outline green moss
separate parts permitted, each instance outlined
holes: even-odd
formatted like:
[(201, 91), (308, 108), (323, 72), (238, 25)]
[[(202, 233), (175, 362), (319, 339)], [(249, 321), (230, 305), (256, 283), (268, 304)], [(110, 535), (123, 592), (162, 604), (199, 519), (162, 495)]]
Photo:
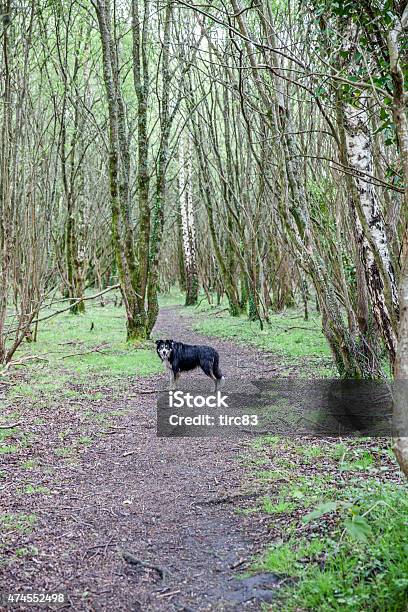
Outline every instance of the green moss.
[(15, 445), (1, 444), (0, 445), (0, 454), (10, 454), (18, 451), (19, 449), (19, 447)]
[(24, 490), (24, 494), (32, 495), (39, 494), (50, 494), (50, 490), (48, 487), (40, 486), (35, 486), (30, 484), (26, 486)]
[(37, 519), (36, 515), (32, 514), (9, 514), (5, 513), (0, 515), (0, 529), (6, 531), (19, 531), (23, 533), (30, 533), (34, 526)]
[(39, 460), (37, 459), (29, 459), (31, 460), (27, 460), (20, 463), (21, 468), (29, 470), (37, 468), (39, 465)]

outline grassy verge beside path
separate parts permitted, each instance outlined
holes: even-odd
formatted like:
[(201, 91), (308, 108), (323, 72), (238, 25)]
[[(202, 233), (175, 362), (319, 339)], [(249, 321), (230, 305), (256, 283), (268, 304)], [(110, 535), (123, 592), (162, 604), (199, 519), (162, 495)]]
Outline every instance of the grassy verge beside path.
[[(408, 487), (398, 467), (387, 439), (295, 439), (267, 436), (253, 442), (248, 449), (248, 453), (240, 457), (248, 472), (245, 486), (260, 493), (255, 504), (238, 509), (248, 517), (261, 515), (268, 527), (269, 535), (264, 551), (252, 564), (250, 571), (270, 571), (282, 577), (282, 584), (274, 604), (265, 604), (265, 610), (304, 611), (340, 611), (405, 612), (408, 608)], [(223, 308), (211, 309), (206, 305), (187, 309), (188, 314), (193, 316), (193, 328), (203, 334), (252, 345), (273, 353), (286, 363), (299, 367), (299, 376), (335, 376), (317, 313), (313, 313), (309, 321), (305, 323), (300, 312), (292, 311), (273, 316), (262, 332), (257, 323), (251, 323), (245, 318), (232, 318)]]
[(223, 306), (213, 308), (203, 303), (198, 307), (187, 308), (182, 312), (194, 315), (193, 329), (205, 335), (236, 341), (237, 343), (248, 344), (274, 354), (288, 365), (305, 365), (308, 373), (321, 377), (335, 376), (330, 351), (321, 328), (320, 315), (316, 312), (312, 312), (308, 321), (304, 321), (302, 312), (297, 309), (291, 309), (279, 314), (271, 314), (269, 323), (264, 323), (264, 330), (260, 329), (259, 322), (251, 322), (244, 316), (238, 318), (230, 316)]

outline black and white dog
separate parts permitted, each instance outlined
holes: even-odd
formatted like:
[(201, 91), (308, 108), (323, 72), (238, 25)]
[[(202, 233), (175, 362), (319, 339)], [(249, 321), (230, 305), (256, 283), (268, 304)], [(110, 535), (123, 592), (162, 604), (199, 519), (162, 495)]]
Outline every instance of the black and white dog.
[(219, 365), (219, 354), (214, 348), (207, 346), (189, 345), (171, 340), (156, 340), (156, 349), (159, 356), (169, 373), (171, 390), (175, 389), (176, 382), (180, 376), (181, 372), (189, 371), (199, 367), (203, 370), (203, 372), (215, 382), (215, 392), (217, 392), (224, 377), (222, 375)]

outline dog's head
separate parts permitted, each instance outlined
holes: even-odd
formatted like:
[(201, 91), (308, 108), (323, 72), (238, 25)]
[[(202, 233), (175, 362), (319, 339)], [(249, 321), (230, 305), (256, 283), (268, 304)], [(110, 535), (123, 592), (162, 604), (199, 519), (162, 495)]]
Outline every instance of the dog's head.
[(156, 349), (158, 354), (162, 361), (167, 360), (169, 360), (171, 356), (173, 351), (174, 341), (172, 340), (163, 340), (161, 339), (156, 341)]

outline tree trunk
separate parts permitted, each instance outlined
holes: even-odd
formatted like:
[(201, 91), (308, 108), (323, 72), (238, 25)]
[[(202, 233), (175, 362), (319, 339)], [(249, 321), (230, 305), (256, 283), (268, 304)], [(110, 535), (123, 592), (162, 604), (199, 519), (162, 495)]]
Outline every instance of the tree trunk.
[(198, 300), (198, 282), (195, 221), (193, 206), (193, 190), (192, 171), (191, 148), (189, 145), (189, 138), (187, 137), (187, 146), (186, 157), (184, 149), (185, 143), (181, 142), (179, 157), (180, 183), (180, 209), (182, 228), (182, 235), (184, 256), (186, 275), (186, 293), (185, 306), (195, 305)]
[[(7, 312), (12, 246), (12, 210), (11, 179), (12, 139), (12, 111), (13, 107), (11, 101), (11, 77), (9, 59), (10, 52), (9, 25), (5, 25), (3, 31), (2, 49), (3, 71), (3, 105), (0, 162), (0, 250), (0, 364), (4, 363), (6, 359), (5, 324)], [(3, 9), (7, 15), (11, 9), (9, 0)]]
[(169, 99), (170, 77), (169, 69), (170, 37), (172, 6), (170, 1), (166, 7), (161, 66), (162, 72), (161, 111), (160, 117), (161, 137), (159, 148), (156, 178), (156, 196), (153, 214), (152, 234), (150, 240), (148, 287), (147, 295), (148, 299), (148, 320), (147, 324), (149, 335), (156, 321), (159, 312), (158, 295), (158, 282), (160, 246), (163, 231), (164, 219), (164, 208), (166, 192), (166, 176), (169, 153), (169, 142), (171, 123), (171, 119), (169, 115)]
[[(109, 0), (98, 0), (96, 8), (102, 48), (103, 70), (109, 113), (109, 172), (112, 239), (121, 290), (127, 317), (127, 340), (137, 342), (148, 337), (144, 299), (146, 294), (140, 290), (145, 286), (144, 278), (146, 269), (142, 261), (141, 272), (137, 269), (133, 244), (134, 239), (129, 207), (129, 163), (130, 159), (129, 148), (130, 144), (126, 129), (124, 105), (121, 95), (119, 68), (115, 42), (112, 37), (111, 26), (111, 12)], [(139, 241), (139, 255), (143, 258), (148, 256), (140, 245), (146, 245), (143, 237)], [(139, 223), (145, 223), (146, 219), (142, 210)], [(144, 237), (146, 229), (143, 225), (139, 230)]]
[[(216, 230), (214, 215), (214, 210), (212, 201), (213, 197), (211, 191), (211, 179), (204, 158), (203, 146), (198, 133), (198, 127), (194, 124), (194, 142), (199, 165), (199, 186), (200, 194), (205, 205), (212, 245), (217, 263), (219, 272), (229, 303), (229, 311), (232, 316), (239, 316), (245, 311), (247, 300), (246, 293), (244, 301), (240, 299), (237, 283), (232, 275), (233, 271), (231, 256), (228, 250), (228, 257), (227, 261), (221, 249)], [(228, 210), (227, 228), (232, 229), (229, 225), (231, 216)], [(227, 243), (231, 247), (230, 235), (228, 232)]]
[(398, 343), (395, 367), (395, 376), (394, 409), (393, 421), (394, 427), (394, 442), (393, 449), (399, 464), (404, 473), (408, 478), (408, 273), (407, 260), (403, 269), (402, 280), (400, 290), (400, 302), (401, 314), (398, 333)]
[[(150, 243), (150, 211), (149, 200), (150, 176), (148, 164), (149, 150), (149, 139), (147, 126), (148, 114), (149, 77), (147, 50), (148, 30), (149, 0), (144, 0), (144, 7), (142, 23), (140, 21), (138, 8), (140, 3), (136, 0), (132, 0), (133, 70), (134, 87), (138, 103), (138, 111), (137, 115), (138, 125), (137, 145), (138, 155), (137, 188), (139, 215), (138, 234), (136, 250), (138, 265), (137, 274), (138, 298), (139, 310), (144, 313), (145, 307), (145, 298), (148, 279), (150, 259), (149, 255)], [(142, 326), (147, 325), (147, 335), (149, 335), (148, 315)], [(156, 209), (158, 200), (156, 196)]]
[[(403, 69), (401, 65), (401, 59), (403, 55), (401, 48), (400, 38), (404, 28), (406, 30), (408, 23), (408, 5), (406, 5), (400, 22), (396, 16), (393, 26), (387, 34), (387, 42), (390, 64), (390, 69), (393, 85), (393, 103), (392, 108), (393, 116), (397, 138), (397, 143), (400, 154), (400, 160), (403, 178), (404, 188), (403, 200), (404, 202), (404, 218), (407, 222), (408, 212), (408, 125), (406, 99), (406, 81)], [(408, 256), (406, 249), (408, 246), (408, 241), (404, 239), (401, 257), (403, 262)]]
[(177, 265), (178, 275), (179, 287), (182, 292), (186, 291), (186, 283), (185, 266), (183, 244), (182, 226), (181, 219), (181, 215), (178, 211), (177, 216)]
[(356, 178), (348, 177), (348, 183), (350, 191), (350, 203), (352, 210), (357, 243), (366, 278), (374, 315), (389, 352), (391, 363), (395, 361), (396, 345), (396, 323), (398, 315), (398, 296), (393, 266), (390, 257), (384, 220), (375, 187), (364, 178), (365, 173), (372, 174), (373, 163), (368, 123), (368, 116), (365, 106), (359, 109), (347, 103), (344, 107), (344, 120), (346, 155), (346, 160), (355, 173)]

